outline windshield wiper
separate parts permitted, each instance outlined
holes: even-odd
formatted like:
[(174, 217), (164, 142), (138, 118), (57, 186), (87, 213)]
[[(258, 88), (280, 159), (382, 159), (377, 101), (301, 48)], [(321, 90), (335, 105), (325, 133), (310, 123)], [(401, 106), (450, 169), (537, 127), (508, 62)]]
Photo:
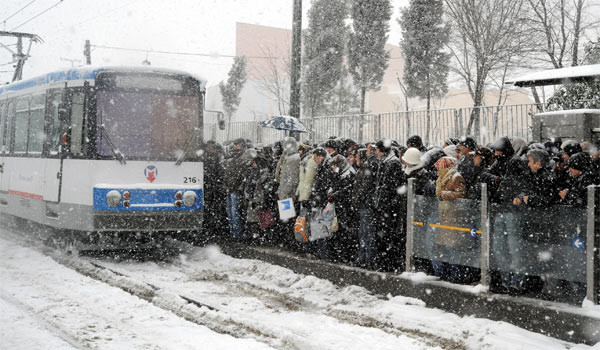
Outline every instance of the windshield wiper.
[(100, 127), (106, 142), (111, 150), (111, 151), (118, 161), (122, 164), (126, 164), (126, 161), (124, 156), (115, 146), (110, 137), (108, 132), (104, 126), (103, 123)]
[(177, 159), (175, 163), (177, 165), (179, 165), (185, 160), (186, 156), (193, 144), (193, 141), (196, 135), (200, 130), (199, 128), (194, 127), (193, 131), (189, 138), (186, 141), (183, 152)]

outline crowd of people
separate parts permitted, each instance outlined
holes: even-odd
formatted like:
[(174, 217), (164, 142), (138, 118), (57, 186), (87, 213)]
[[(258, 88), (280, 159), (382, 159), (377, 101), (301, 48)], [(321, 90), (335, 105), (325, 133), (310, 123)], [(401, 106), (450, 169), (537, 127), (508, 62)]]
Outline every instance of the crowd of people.
[[(556, 139), (542, 143), (527, 143), (524, 139), (503, 137), (488, 145), (478, 145), (474, 137), (448, 138), (443, 145), (426, 147), (418, 135), (409, 138), (404, 146), (393, 140), (381, 140), (373, 143), (359, 144), (353, 140), (332, 137), (318, 145), (288, 137), (270, 146), (253, 145), (250, 140), (238, 139), (225, 146), (210, 140), (203, 146), (205, 206), (204, 232), (232, 240), (242, 240), (250, 244), (275, 244), (323, 258), (381, 271), (403, 271), (405, 259), (407, 183), (414, 178), (414, 193), (439, 200), (437, 218), (442, 223), (452, 223), (452, 202), (461, 198), (479, 200), (481, 195), (481, 183), (487, 184), (489, 201), (502, 208), (503, 215), (496, 216), (493, 226), (504, 233), (493, 245), (505, 250), (496, 256), (508, 265), (518, 266), (522, 254), (515, 245), (521, 229), (517, 214), (526, 207), (537, 208), (560, 204), (578, 207), (587, 206), (587, 186), (600, 183), (600, 154), (596, 144)], [(279, 220), (278, 200), (291, 199), (296, 213), (304, 220), (310, 238), (310, 219), (322, 214), (325, 208), (334, 207), (336, 224), (328, 228), (332, 231), (316, 240), (300, 239), (294, 234), (296, 219)], [(457, 266), (444, 266), (433, 261), (432, 271), (441, 278), (455, 282), (464, 281)], [(434, 244), (450, 253), (456, 242), (456, 233), (438, 229)], [(523, 281), (518, 273), (501, 273), (501, 284), (507, 288), (517, 288)]]

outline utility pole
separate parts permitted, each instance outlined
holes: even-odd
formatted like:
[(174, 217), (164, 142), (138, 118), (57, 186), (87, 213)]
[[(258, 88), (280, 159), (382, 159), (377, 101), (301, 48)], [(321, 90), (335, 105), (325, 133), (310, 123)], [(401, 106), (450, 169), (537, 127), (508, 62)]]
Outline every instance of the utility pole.
[(301, 62), (301, 36), (302, 14), (302, 0), (293, 0), (293, 14), (292, 37), (291, 73), (290, 82), (290, 110), (289, 112), (291, 116), (298, 118), (300, 117), (300, 90)]
[(84, 64), (88, 65), (91, 65), (91, 49), (90, 40), (86, 40), (85, 42), (84, 53), (86, 63)]
[[(0, 45), (7, 50), (12, 53), (13, 57), (13, 62), (16, 63), (12, 81), (17, 81), (22, 79), (23, 68), (26, 60), (30, 57), (29, 53), (33, 42), (40, 43), (44, 41), (37, 35), (29, 33), (16, 32), (0, 31), (0, 36), (4, 36), (15, 37), (17, 38), (16, 48), (16, 52), (12, 50), (7, 46), (1, 43)], [(27, 53), (23, 53), (23, 38), (29, 38), (29, 43)]]
[(71, 63), (71, 67), (74, 67), (75, 65), (75, 63), (79, 63), (82, 61), (79, 59), (73, 59), (62, 57), (60, 57), (61, 62), (62, 61), (66, 61)]

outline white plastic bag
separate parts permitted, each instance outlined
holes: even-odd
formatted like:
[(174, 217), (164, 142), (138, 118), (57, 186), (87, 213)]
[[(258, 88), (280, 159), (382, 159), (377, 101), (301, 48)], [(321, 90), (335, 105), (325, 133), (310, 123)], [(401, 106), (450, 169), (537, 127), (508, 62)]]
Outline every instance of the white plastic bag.
[(279, 215), (281, 220), (284, 221), (297, 217), (292, 197), (287, 199), (280, 200), (278, 201)]

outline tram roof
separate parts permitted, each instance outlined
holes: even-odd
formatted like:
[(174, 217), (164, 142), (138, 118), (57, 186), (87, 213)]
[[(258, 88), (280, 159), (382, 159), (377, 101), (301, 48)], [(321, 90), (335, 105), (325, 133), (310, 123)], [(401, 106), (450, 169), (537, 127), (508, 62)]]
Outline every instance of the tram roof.
[(207, 80), (196, 75), (181, 71), (163, 68), (131, 66), (133, 67), (123, 66), (83, 66), (60, 70), (28, 79), (15, 82), (4, 85), (0, 85), (0, 94), (11, 91), (18, 91), (40, 85), (70, 81), (85, 80), (94, 80), (98, 74), (102, 72), (123, 72), (146, 73), (179, 74), (190, 76), (201, 82), (201, 87), (205, 88)]
[(530, 73), (514, 79), (510, 79), (506, 81), (506, 84), (513, 84), (519, 87), (525, 87), (551, 85), (590, 81), (600, 81), (600, 64), (593, 65), (586, 65), (555, 69), (541, 71)]

